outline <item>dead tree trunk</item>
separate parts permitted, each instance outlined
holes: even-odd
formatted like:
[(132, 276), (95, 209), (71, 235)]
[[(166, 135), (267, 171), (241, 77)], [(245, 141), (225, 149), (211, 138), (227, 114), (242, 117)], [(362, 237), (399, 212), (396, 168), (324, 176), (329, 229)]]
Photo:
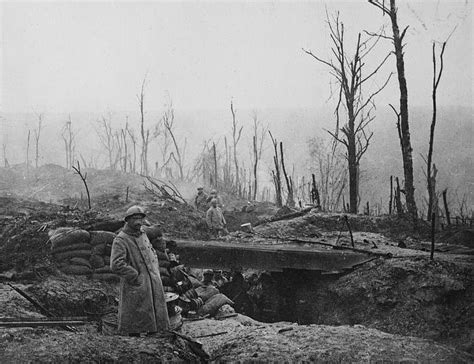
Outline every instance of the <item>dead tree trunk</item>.
[(9, 167), (9, 165), (7, 157), (7, 144), (5, 143), (4, 142), (2, 146), (3, 148), (3, 153), (4, 167), (7, 168)]
[(236, 173), (235, 178), (235, 185), (238, 187), (240, 184), (239, 168), (237, 156), (237, 147), (238, 143), (240, 140), (243, 128), (243, 126), (241, 126), (239, 130), (236, 119), (236, 113), (233, 106), (233, 102), (231, 100), (231, 107), (230, 105), (232, 116), (232, 126), (233, 148), (233, 152), (235, 172)]
[(403, 215), (403, 210), (401, 200), (401, 191), (398, 177), (396, 177), (396, 183), (395, 198), (395, 202), (397, 213), (398, 217), (399, 216)]
[(288, 176), (286, 169), (284, 159), (283, 144), (284, 143), (280, 142), (280, 154), (282, 170), (285, 178), (287, 189), (287, 198), (286, 205), (291, 207), (295, 207), (294, 194), (294, 189), (293, 182), (292, 178)]
[(39, 164), (39, 144), (40, 136), (42, 128), (42, 119), (43, 115), (42, 114), (38, 114), (40, 115), (37, 115), (38, 119), (38, 125), (36, 129), (34, 130), (35, 144), (35, 167), (38, 168)]
[(66, 159), (66, 167), (67, 169), (71, 169), (73, 165), (74, 158), (75, 144), (74, 142), (75, 136), (72, 129), (72, 122), (71, 117), (69, 114), (69, 118), (66, 122), (62, 130), (62, 136), (64, 143), (65, 147)]
[[(258, 114), (254, 113), (253, 118), (254, 125), (253, 146), (253, 192), (252, 199), (255, 200), (257, 199), (258, 187), (258, 163), (261, 158), (263, 149), (263, 145), (265, 138), (267, 128), (260, 126), (257, 115)], [(259, 136), (259, 125), (261, 130)]]
[(139, 103), (140, 115), (140, 132), (142, 144), (141, 147), (141, 153), (140, 160), (141, 164), (140, 173), (144, 175), (148, 175), (148, 146), (149, 142), (150, 130), (145, 128), (144, 107), (144, 96), (145, 96), (144, 92), (146, 81), (146, 75), (142, 83), (140, 95), (136, 95)]
[(213, 152), (214, 170), (214, 188), (217, 189), (218, 187), (218, 172), (217, 159), (216, 146), (214, 142), (213, 144)]
[(399, 118), (398, 126), (402, 155), (404, 174), (406, 202), (408, 212), (412, 219), (414, 226), (417, 224), (417, 209), (414, 194), (413, 161), (409, 127), (408, 98), (407, 84), (405, 75), (404, 52), (403, 40), (406, 34), (408, 26), (400, 33), (397, 16), (396, 0), (390, 0), (390, 7), (385, 6), (385, 0), (367, 0), (372, 4), (381, 10), (390, 17), (392, 28), (393, 37), (390, 39), (393, 41), (399, 85), (400, 95), (400, 107), (398, 112), (393, 108)]
[(123, 145), (124, 153), (123, 161), (122, 166), (123, 164), (123, 170), (126, 174), (127, 170), (128, 162), (128, 147), (126, 133), (125, 129), (121, 129), (121, 136)]
[(102, 116), (101, 128), (97, 131), (99, 138), (107, 152), (108, 156), (109, 168), (111, 169), (115, 169), (114, 152), (116, 148), (114, 137), (114, 133), (111, 125), (112, 119), (110, 113), (108, 119)]
[(27, 140), (26, 155), (26, 169), (28, 174), (29, 168), (29, 156), (30, 140), (30, 136), (31, 132), (32, 131), (28, 130)]
[[(381, 87), (369, 94), (367, 98), (363, 97), (362, 86), (379, 71), (388, 58), (389, 54), (371, 71), (367, 75), (363, 74), (366, 68), (366, 58), (377, 43), (379, 38), (374, 41), (370, 38), (362, 41), (359, 33), (354, 55), (348, 55), (344, 38), (344, 25), (339, 19), (338, 13), (332, 20), (328, 19), (331, 40), (333, 44), (331, 49), (335, 59), (325, 60), (315, 55), (310, 51), (302, 49), (303, 51), (318, 61), (329, 67), (339, 86), (339, 97), (335, 111), (336, 117), (336, 125), (335, 132), (328, 132), (335, 140), (346, 147), (346, 158), (348, 163), (349, 181), (349, 204), (351, 213), (357, 213), (358, 207), (359, 185), (359, 168), (360, 160), (367, 150), (373, 133), (367, 131), (367, 127), (374, 118), (371, 114), (374, 109), (374, 97), (385, 88), (392, 74), (390, 74), (385, 82)], [(347, 122), (344, 126), (340, 127), (339, 109), (343, 103), (347, 112)], [(342, 136), (338, 134), (342, 131)]]
[(450, 226), (451, 224), (450, 214), (447, 201), (447, 189), (445, 189), (442, 194), (443, 196), (443, 200), (445, 212), (447, 225)]
[(432, 48), (433, 76), (432, 85), (432, 104), (433, 108), (431, 125), (430, 130), (429, 147), (427, 159), (427, 186), (429, 199), (428, 202), (428, 216), (431, 216), (434, 211), (434, 203), (436, 191), (432, 185), (432, 178), (436, 178), (432, 175), (432, 160), (434, 141), (434, 135), (436, 123), (437, 109), (437, 89), (442, 75), (443, 69), (443, 59), (444, 51), (446, 46), (446, 42), (443, 43), (440, 55), (440, 67), (439, 72), (437, 72), (436, 53), (435, 47), (435, 43), (433, 41)]
[(281, 181), (280, 166), (280, 162), (278, 156), (278, 144), (276, 139), (274, 139), (270, 131), (269, 132), (273, 144), (274, 150), (274, 154), (273, 158), (275, 170), (272, 170), (272, 176), (275, 189), (275, 200), (276, 204), (278, 207), (282, 207), (283, 203), (282, 202), (282, 190)]
[(389, 215), (393, 214), (392, 213), (393, 196), (393, 176), (390, 176), (390, 191), (389, 208)]

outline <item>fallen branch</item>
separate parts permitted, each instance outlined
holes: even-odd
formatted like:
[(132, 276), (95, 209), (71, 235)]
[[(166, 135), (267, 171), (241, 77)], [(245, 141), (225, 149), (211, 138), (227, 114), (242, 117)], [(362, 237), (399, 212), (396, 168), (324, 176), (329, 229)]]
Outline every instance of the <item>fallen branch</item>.
[(171, 186), (163, 181), (157, 180), (149, 176), (144, 176), (150, 184), (148, 186), (145, 180), (144, 185), (145, 190), (161, 199), (168, 200), (172, 201), (176, 203), (188, 205), (186, 201), (181, 194), (175, 185), (170, 182)]
[(252, 226), (258, 226), (263, 224), (282, 220), (291, 219), (297, 217), (299, 217), (305, 215), (310, 212), (313, 208), (314, 207), (308, 207), (293, 213), (286, 214), (278, 217), (273, 217), (269, 219), (265, 219), (257, 222)]
[(194, 337), (195, 339), (197, 338), (201, 338), (217, 336), (227, 334), (227, 331), (221, 331), (223, 332), (219, 332), (208, 334), (202, 335)]

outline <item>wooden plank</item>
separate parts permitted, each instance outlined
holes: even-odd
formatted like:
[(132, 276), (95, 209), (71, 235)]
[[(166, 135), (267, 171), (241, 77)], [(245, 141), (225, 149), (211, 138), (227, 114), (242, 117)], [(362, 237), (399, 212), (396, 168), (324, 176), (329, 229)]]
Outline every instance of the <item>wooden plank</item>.
[(359, 252), (334, 250), (324, 247), (306, 247), (302, 246), (277, 244), (273, 245), (260, 245), (244, 244), (215, 241), (193, 241), (177, 240), (176, 253), (180, 255), (180, 259), (188, 266), (196, 268), (228, 269), (245, 268), (251, 268), (272, 271), (281, 271), (285, 269), (292, 269), (313, 270), (325, 272), (346, 270), (373, 259), (369, 254)]
[(24, 327), (55, 326), (65, 326), (63, 325), (73, 326), (84, 325), (89, 323), (89, 321), (76, 321), (66, 320), (34, 321), (22, 321), (24, 320), (16, 321), (4, 321), (0, 318), (0, 327)]

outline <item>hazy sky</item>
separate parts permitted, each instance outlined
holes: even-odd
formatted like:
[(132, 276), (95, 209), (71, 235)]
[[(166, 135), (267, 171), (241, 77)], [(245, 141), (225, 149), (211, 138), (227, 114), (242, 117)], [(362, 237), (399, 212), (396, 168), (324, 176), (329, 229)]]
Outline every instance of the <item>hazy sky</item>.
[[(325, 58), (330, 55), (327, 26), (325, 22), (325, 5), (330, 13), (339, 9), (341, 19), (345, 22), (348, 41), (353, 40), (356, 33), (365, 29), (375, 31), (388, 19), (365, 0), (348, 1), (236, 2), (33, 2), (27, 3), (1, 2), (1, 111), (19, 111), (71, 112), (78, 111), (133, 110), (137, 108), (136, 96), (143, 78), (147, 73), (147, 106), (151, 109), (161, 109), (167, 91), (171, 94), (176, 108), (226, 108), (231, 98), (242, 108), (295, 107), (318, 107), (326, 104), (330, 91), (328, 69), (303, 53), (301, 48), (306, 47)], [(445, 71), (439, 93), (439, 104), (472, 106), (473, 62), (473, 45), (472, 3), (466, 0), (433, 0), (420, 2), (399, 1), (401, 27), (411, 24), (406, 39), (406, 62), (411, 105), (430, 105), (431, 75), (431, 40), (445, 40), (457, 23), (457, 28), (449, 41), (445, 56)], [(397, 85), (395, 76), (389, 87), (380, 95), (379, 102), (397, 102)], [(382, 40), (374, 58), (379, 60), (392, 45)], [(394, 59), (390, 59), (377, 82), (395, 68)]]

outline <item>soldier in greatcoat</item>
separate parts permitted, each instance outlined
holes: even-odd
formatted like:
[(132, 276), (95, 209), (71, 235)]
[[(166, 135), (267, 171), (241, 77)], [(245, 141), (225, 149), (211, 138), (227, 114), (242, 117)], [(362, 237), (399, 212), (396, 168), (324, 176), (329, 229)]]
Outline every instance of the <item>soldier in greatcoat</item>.
[(143, 221), (146, 215), (141, 207), (133, 206), (127, 210), (124, 227), (113, 241), (110, 263), (111, 270), (121, 277), (118, 322), (119, 333), (126, 335), (136, 335), (144, 333), (154, 333), (169, 329), (169, 321), (164, 292), (160, 275), (158, 259), (147, 236), (142, 230)]

